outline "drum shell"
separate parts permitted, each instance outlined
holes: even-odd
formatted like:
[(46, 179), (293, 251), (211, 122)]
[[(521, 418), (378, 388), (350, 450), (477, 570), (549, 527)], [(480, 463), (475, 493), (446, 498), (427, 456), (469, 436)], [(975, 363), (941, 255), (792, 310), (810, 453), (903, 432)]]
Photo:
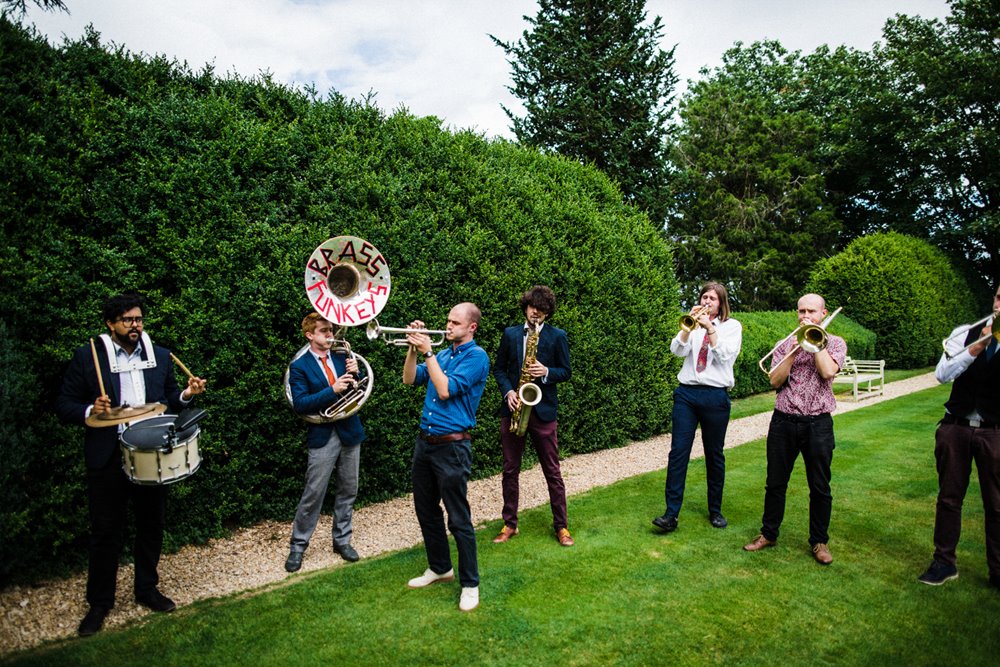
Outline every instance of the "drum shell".
[(122, 464), (125, 475), (134, 483), (142, 485), (166, 485), (182, 480), (194, 474), (202, 464), (199, 449), (200, 428), (195, 425), (175, 435), (176, 442), (172, 445), (167, 442), (168, 428), (176, 421), (177, 415), (163, 415), (132, 423), (120, 436), (120, 445), (123, 459)]

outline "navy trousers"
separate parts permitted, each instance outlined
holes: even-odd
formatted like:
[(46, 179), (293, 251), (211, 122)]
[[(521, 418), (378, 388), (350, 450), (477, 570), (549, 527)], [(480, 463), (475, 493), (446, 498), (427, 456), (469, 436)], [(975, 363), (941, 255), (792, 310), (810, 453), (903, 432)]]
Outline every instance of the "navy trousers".
[(666, 514), (672, 517), (678, 517), (683, 500), (688, 467), (697, 427), (701, 425), (706, 464), (708, 509), (709, 513), (721, 513), (721, 509), (725, 476), (725, 463), (724, 446), (731, 408), (731, 402), (726, 389), (697, 385), (680, 385), (675, 390), (672, 416), (673, 428), (665, 488)]

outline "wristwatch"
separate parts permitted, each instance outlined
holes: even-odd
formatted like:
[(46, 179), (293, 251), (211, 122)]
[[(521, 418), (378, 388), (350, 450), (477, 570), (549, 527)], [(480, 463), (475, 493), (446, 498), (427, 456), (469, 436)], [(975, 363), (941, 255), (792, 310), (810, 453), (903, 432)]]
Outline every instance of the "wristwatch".
[(429, 351), (423, 352), (423, 356), (427, 359), (431, 358), (434, 354), (432, 350), (427, 350)]

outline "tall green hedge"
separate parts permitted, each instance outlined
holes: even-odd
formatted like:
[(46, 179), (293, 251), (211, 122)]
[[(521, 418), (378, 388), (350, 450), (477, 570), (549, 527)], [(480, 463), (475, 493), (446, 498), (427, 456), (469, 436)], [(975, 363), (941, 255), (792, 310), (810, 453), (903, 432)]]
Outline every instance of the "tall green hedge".
[[(677, 364), (668, 351), (677, 316), (677, 286), (668, 245), (643, 214), (623, 204), (617, 188), (593, 168), (466, 132), (448, 133), (435, 118), (414, 118), (403, 110), (388, 116), (370, 105), (294, 91), (267, 80), (229, 78), (105, 47), (95, 32), (52, 49), (38, 34), (0, 19), (0, 414), (3, 420), (0, 579), (28, 579), (83, 560), (87, 525), (80, 428), (58, 424), (50, 407), (73, 349), (101, 331), (100, 304), (113, 293), (134, 289), (148, 294), (147, 331), (207, 381), (199, 473), (170, 487), (167, 545), (197, 542), (263, 518), (290, 519), (302, 488), (305, 424), (294, 417), (283, 396), (282, 375), (294, 351), (303, 343), (299, 322), (309, 309), (302, 280), (308, 254), (326, 238), (347, 233), (369, 240), (388, 260), (394, 283), (381, 323), (400, 327), (416, 317), (440, 328), (451, 304), (471, 299), (485, 312), (478, 341), (493, 356), (503, 327), (518, 321), (517, 297), (534, 283), (551, 284), (561, 301), (552, 323), (569, 331), (574, 377), (561, 388), (560, 442), (565, 454), (612, 447), (668, 429)], [(363, 446), (360, 502), (377, 501), (409, 491), (409, 462), (423, 391), (401, 385), (403, 350), (366, 340), (360, 328), (347, 333), (353, 347), (370, 361), (377, 381), (372, 397), (361, 413), (370, 437)], [(475, 474), (499, 471), (498, 390), (490, 379), (475, 432)]]
[(857, 238), (840, 253), (818, 262), (811, 273), (808, 289), (823, 294), (832, 303), (842, 304), (853, 319), (876, 333), (878, 337), (877, 353), (891, 368), (915, 368), (935, 363), (942, 353), (941, 340), (958, 324), (974, 321), (986, 313), (990, 304), (975, 304), (969, 286), (941, 251), (920, 239), (892, 232)]

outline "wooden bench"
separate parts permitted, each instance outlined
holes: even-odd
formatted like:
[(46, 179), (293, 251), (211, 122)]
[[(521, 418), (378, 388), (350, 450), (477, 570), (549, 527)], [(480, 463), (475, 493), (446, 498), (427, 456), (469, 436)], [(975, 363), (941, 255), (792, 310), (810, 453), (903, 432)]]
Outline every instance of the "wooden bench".
[(853, 397), (856, 402), (864, 397), (884, 395), (884, 360), (858, 360), (846, 357), (843, 366), (834, 379), (834, 383), (847, 383), (853, 385)]

